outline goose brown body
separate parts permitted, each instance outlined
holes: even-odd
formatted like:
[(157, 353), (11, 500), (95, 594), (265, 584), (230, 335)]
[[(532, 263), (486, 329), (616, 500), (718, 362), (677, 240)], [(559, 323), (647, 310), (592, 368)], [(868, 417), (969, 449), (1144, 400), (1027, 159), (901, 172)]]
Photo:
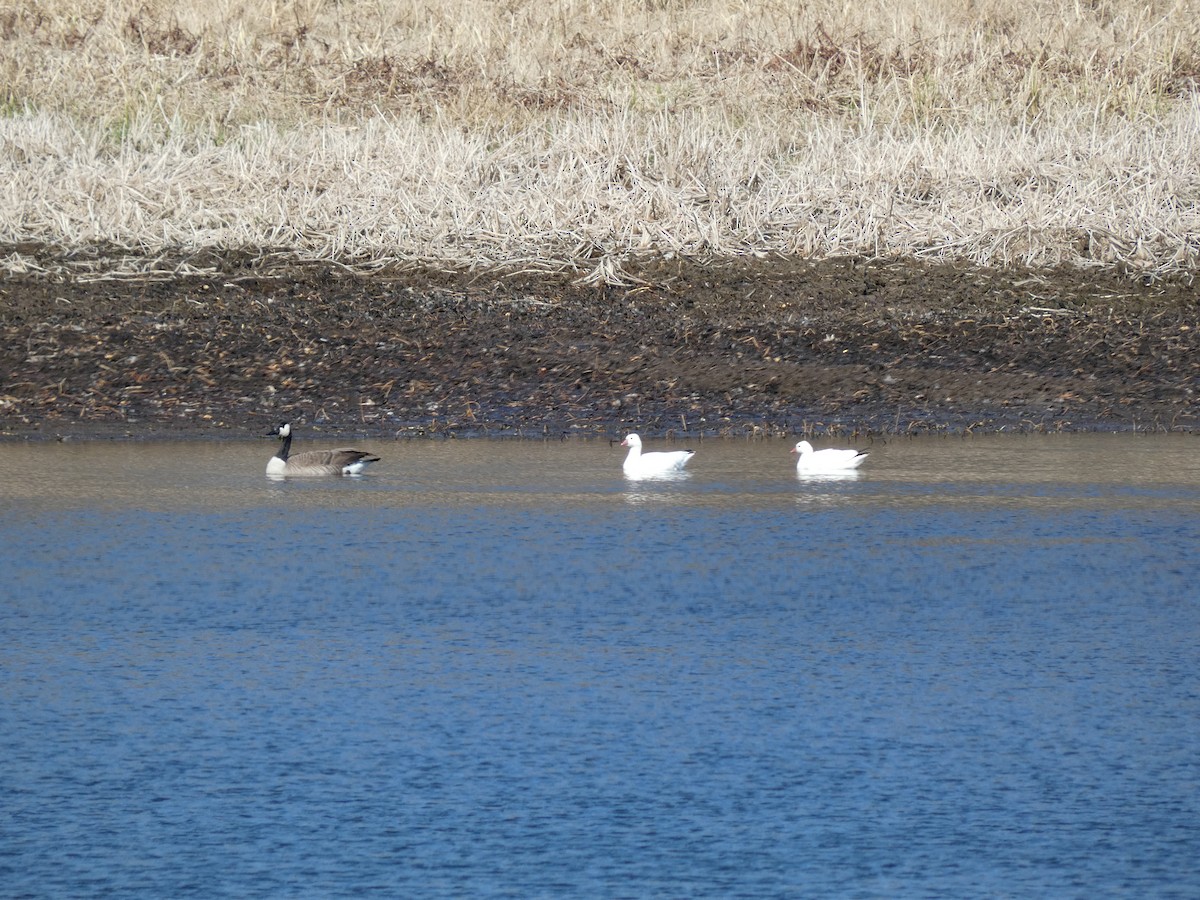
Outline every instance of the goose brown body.
[(305, 451), (294, 455), (290, 453), (292, 434), (290, 423), (282, 423), (267, 434), (280, 438), (281, 448), (268, 462), (266, 471), (268, 475), (281, 476), (335, 476), (360, 474), (368, 464), (379, 461), (379, 457), (367, 452), (352, 448)]

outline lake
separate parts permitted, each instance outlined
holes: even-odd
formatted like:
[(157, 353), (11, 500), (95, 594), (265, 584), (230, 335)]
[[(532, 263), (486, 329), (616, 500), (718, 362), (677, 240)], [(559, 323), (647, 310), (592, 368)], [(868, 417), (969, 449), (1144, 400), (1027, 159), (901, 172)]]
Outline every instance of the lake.
[[(384, 458), (361, 478), (271, 481), (262, 474), (272, 442), (0, 443), (0, 685), (0, 895), (7, 897), (1001, 897), (1200, 897), (1200, 445), (1196, 436), (1123, 434), (898, 439), (857, 445), (872, 452), (856, 479), (799, 479), (786, 440), (702, 440), (683, 479), (626, 482), (620, 449), (602, 441), (354, 441)], [(295, 451), (340, 442), (299, 431)]]

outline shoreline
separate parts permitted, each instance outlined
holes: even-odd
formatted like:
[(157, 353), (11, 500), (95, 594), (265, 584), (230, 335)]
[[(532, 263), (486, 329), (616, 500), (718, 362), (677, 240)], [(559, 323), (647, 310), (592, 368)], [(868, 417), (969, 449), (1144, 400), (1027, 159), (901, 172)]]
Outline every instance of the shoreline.
[(1073, 431), (1196, 431), (1200, 426), (1200, 302), (1191, 279), (1149, 280), (1105, 270), (1012, 271), (908, 260), (741, 258), (712, 262), (651, 260), (629, 267), (625, 286), (586, 284), (569, 274), (416, 270), (363, 277), (328, 264), (262, 270), (232, 255), (216, 273), (165, 280), (73, 280), (15, 275), (0, 276), (0, 368), (0, 440), (244, 437), (289, 418), (307, 431), (381, 437), (611, 437), (635, 429), (647, 436), (792, 435), (859, 437), (902, 434)]

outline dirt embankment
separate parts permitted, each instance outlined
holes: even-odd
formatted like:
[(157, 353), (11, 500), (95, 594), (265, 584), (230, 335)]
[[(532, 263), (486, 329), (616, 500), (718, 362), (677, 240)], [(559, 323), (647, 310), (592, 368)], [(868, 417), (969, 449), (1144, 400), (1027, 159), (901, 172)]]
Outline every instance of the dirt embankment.
[(709, 265), (660, 263), (636, 269), (629, 287), (594, 287), (561, 275), (412, 272), (363, 278), (328, 266), (265, 272), (227, 262), (220, 275), (144, 281), (58, 281), (10, 276), (0, 282), (0, 433), (16, 437), (82, 432), (138, 435), (248, 433), (285, 419), (365, 434), (617, 434), (633, 427), (646, 432), (802, 432), (851, 434), (1004, 429), (1197, 429), (1200, 425), (1200, 288), (1186, 279), (1148, 284), (1122, 275), (1079, 272), (1009, 273), (930, 265), (854, 260), (815, 262), (769, 259)]

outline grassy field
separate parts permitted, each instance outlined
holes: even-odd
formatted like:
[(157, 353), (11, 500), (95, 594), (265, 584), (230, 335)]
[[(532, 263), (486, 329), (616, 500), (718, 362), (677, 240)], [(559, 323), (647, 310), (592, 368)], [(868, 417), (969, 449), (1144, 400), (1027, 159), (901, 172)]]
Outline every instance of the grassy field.
[(0, 9), (0, 271), (72, 271), (84, 277), (205, 269), (215, 253), (249, 253), (270, 262), (332, 260), (353, 268), (497, 266), (578, 272), (581, 278), (620, 283), (641, 256), (722, 257), (751, 254), (910, 257), (1004, 267), (1105, 266), (1160, 276), (1200, 268), (1200, 0), (863, 0), (859, 3), (738, 0), (352, 0), (168, 2), (161, 0), (9, 0)]

